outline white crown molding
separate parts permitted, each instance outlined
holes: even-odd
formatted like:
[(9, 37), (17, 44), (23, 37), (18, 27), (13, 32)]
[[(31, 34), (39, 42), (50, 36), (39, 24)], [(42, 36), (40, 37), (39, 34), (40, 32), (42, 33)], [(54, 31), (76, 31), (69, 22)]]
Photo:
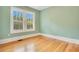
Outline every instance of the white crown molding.
[(39, 11), (46, 9), (50, 7), (51, 6), (28, 6), (30, 7), (37, 10), (41, 10)]
[(71, 43), (79, 44), (79, 39), (74, 39), (66, 37), (59, 36), (46, 34), (41, 33), (39, 34), (47, 37), (53, 38), (64, 41)]

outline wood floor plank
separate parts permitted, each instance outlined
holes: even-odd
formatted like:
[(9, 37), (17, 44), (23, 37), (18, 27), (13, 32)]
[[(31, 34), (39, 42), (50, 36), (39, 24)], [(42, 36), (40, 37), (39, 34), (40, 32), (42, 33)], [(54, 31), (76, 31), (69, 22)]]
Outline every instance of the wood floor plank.
[(72, 44), (69, 43), (67, 47), (65, 48), (65, 52), (79, 52), (79, 45), (74, 44), (70, 43)]
[(53, 51), (58, 52), (64, 52), (65, 48), (67, 47), (67, 43), (65, 42), (63, 42)]
[(0, 51), (3, 52), (11, 52), (17, 47), (26, 46), (31, 43), (32, 43), (36, 46), (35, 47), (36, 52), (79, 52), (79, 45), (78, 44), (70, 43), (56, 39), (50, 38), (43, 36), (36, 36), (34, 37), (26, 38), (21, 41), (16, 41), (3, 44), (0, 44)]

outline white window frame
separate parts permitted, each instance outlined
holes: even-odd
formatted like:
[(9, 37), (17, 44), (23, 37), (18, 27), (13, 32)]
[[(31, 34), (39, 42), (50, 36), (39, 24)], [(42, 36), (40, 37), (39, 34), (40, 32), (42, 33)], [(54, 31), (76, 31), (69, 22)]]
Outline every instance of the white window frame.
[[(10, 10), (10, 32), (11, 34), (16, 33), (27, 32), (31, 31), (35, 31), (35, 14), (36, 13), (32, 12), (19, 8), (15, 7), (11, 7)], [(33, 16), (33, 28), (32, 29), (28, 29), (24, 27), (28, 25), (26, 25), (24, 23), (25, 19), (23, 19), (23, 29), (19, 30), (15, 30), (14, 28), (14, 24), (13, 21), (14, 23), (13, 14), (13, 10), (18, 10), (24, 13), (31, 13)]]

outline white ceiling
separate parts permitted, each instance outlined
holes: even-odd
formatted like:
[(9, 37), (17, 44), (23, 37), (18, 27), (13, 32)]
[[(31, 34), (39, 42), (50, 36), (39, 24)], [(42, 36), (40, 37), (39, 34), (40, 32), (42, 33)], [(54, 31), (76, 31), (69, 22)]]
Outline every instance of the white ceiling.
[(28, 6), (30, 7), (38, 10), (42, 10), (47, 8), (51, 6)]

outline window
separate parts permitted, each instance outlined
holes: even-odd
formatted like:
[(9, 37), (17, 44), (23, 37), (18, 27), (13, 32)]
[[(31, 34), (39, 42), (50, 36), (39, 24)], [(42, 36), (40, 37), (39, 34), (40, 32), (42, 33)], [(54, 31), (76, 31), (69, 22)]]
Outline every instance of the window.
[(11, 33), (17, 33), (21, 32), (34, 31), (35, 29), (35, 14), (32, 12), (20, 9), (21, 8), (11, 7), (11, 16), (10, 20), (11, 30), (10, 28)]

